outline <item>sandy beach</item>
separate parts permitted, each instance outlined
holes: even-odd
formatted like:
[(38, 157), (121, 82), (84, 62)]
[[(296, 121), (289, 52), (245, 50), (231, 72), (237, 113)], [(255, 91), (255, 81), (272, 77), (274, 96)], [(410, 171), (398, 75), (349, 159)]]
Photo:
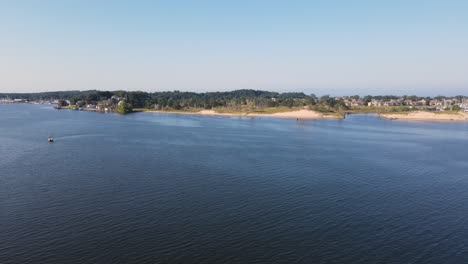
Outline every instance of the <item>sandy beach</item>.
[(243, 117), (268, 117), (281, 118), (304, 119), (340, 119), (340, 116), (329, 115), (325, 115), (315, 111), (303, 109), (299, 110), (283, 112), (269, 114), (269, 113), (220, 113), (213, 110), (203, 110), (196, 112), (177, 112), (155, 111), (144, 111), (149, 112), (170, 113), (199, 115), (216, 116), (231, 116), (236, 117), (234, 116)]
[(339, 116), (331, 115), (325, 115), (321, 113), (315, 111), (304, 109), (300, 110), (284, 112), (269, 114), (264, 114), (250, 113), (245, 116), (265, 116), (281, 118), (312, 119), (322, 119), (327, 118), (336, 119), (340, 119), (340, 117)]
[(381, 117), (389, 119), (402, 120), (426, 121), (468, 121), (468, 114), (466, 113), (462, 113), (462, 112), (451, 114), (439, 113), (427, 112), (423, 111), (419, 111), (417, 112), (413, 112), (406, 114), (380, 114)]

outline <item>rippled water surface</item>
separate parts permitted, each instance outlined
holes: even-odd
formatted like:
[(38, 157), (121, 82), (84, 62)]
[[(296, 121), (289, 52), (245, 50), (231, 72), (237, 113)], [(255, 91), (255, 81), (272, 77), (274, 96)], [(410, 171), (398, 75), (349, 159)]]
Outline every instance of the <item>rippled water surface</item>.
[[(49, 106), (27, 105), (0, 105), (0, 263), (468, 263), (468, 123), (400, 122), (380, 119), (372, 115), (353, 115), (344, 120), (301, 121), (266, 118), (211, 117), (169, 114), (136, 113), (124, 116), (53, 109)], [(52, 133), (57, 141), (48, 145), (46, 137)]]

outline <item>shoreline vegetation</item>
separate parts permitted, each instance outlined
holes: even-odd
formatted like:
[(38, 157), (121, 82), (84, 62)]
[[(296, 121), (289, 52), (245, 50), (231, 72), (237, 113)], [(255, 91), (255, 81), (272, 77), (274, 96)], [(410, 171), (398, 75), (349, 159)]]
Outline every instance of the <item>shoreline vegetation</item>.
[(327, 95), (319, 97), (298, 92), (281, 93), (255, 90), (238, 90), (227, 92), (217, 92), (199, 93), (175, 91), (171, 92), (158, 92), (150, 93), (138, 91), (91, 91), (69, 91), (57, 92), (0, 94), (0, 103), (21, 103), (54, 104), (57, 109), (63, 109), (118, 113), (125, 114), (137, 112), (169, 113), (216, 116), (260, 117), (292, 118), (299, 119), (343, 119), (348, 114), (370, 113), (379, 115), (380, 117), (395, 120), (463, 121), (468, 121), (468, 96), (447, 97), (439, 96), (433, 98), (412, 96), (367, 96), (361, 97), (357, 95), (352, 96), (334, 97)]

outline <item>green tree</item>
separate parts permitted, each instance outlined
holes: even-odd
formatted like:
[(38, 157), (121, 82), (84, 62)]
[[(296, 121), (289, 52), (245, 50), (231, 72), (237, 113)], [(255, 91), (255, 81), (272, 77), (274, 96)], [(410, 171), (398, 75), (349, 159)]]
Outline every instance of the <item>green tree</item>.
[(452, 108), (453, 111), (461, 111), (461, 107), (458, 105), (454, 105)]
[(68, 103), (64, 100), (58, 100), (57, 105), (58, 108), (60, 108), (68, 106)]
[(120, 101), (116, 108), (116, 112), (120, 114), (126, 114), (132, 112), (133, 108), (132, 109), (132, 105), (129, 104), (124, 101)]

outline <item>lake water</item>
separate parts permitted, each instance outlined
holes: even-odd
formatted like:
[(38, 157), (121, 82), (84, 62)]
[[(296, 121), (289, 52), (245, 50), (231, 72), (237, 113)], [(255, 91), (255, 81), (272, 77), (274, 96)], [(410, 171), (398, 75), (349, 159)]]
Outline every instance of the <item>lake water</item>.
[[(190, 115), (138, 113), (124, 116), (65, 110), (58, 111), (43, 105), (0, 105), (0, 263), (310, 263), (468, 263), (468, 123), (401, 122), (381, 119), (373, 115), (352, 115), (343, 120), (318, 120), (302, 121), (267, 118), (211, 117)], [(57, 140), (52, 144), (47, 143), (49, 133)]]

